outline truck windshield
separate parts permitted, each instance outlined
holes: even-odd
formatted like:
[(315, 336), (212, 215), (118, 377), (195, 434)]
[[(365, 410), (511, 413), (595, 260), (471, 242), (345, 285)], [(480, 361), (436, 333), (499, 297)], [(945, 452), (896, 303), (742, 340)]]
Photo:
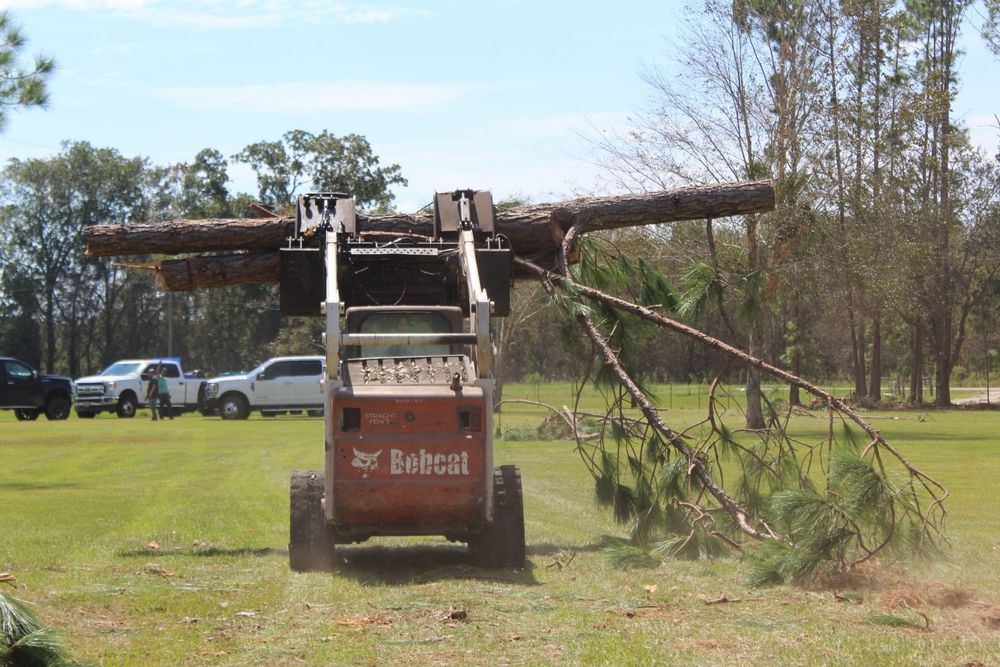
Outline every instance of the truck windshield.
[[(451, 333), (451, 325), (448, 319), (440, 313), (428, 312), (386, 312), (369, 314), (360, 324), (360, 333)], [(430, 345), (403, 345), (365, 346), (361, 348), (361, 357), (398, 357), (443, 356), (449, 354), (449, 346), (445, 344), (434, 344)]]
[(136, 373), (140, 367), (140, 363), (132, 363), (121, 362), (113, 364), (98, 374), (104, 376), (125, 375), (131, 375)]

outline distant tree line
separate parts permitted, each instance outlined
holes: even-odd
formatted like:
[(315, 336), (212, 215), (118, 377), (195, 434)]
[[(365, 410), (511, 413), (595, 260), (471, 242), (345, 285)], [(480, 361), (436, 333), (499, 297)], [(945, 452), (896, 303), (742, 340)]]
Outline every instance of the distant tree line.
[(228, 159), (215, 149), (201, 150), (190, 163), (160, 166), (140, 157), (127, 158), (114, 149), (97, 148), (85, 142), (66, 142), (58, 155), (47, 159), (10, 160), (0, 175), (0, 351), (44, 368), (76, 376), (91, 372), (119, 358), (164, 355), (182, 356), (187, 366), (219, 371), (246, 369), (276, 353), (319, 353), (318, 322), (281, 318), (274, 285), (252, 285), (187, 293), (157, 293), (151, 271), (127, 267), (111, 259), (86, 257), (82, 231), (86, 225), (135, 223), (182, 218), (254, 216), (249, 204), (256, 202), (268, 209), (284, 213), (300, 187), (353, 192), (362, 211), (390, 206), (392, 185), (405, 183), (398, 165), (381, 166), (365, 138), (355, 135), (312, 134), (298, 130), (286, 133), (280, 140), (254, 143), (230, 159), (247, 164), (257, 173), (259, 189), (254, 195), (229, 191)]
[[(899, 397), (919, 404), (928, 400), (948, 404), (952, 379), (973, 372), (982, 378), (998, 344), (995, 327), (1000, 299), (1000, 223), (998, 158), (977, 151), (953, 108), (958, 87), (962, 32), (979, 15), (988, 44), (996, 45), (998, 2), (988, 2), (973, 16), (969, 0), (859, 0), (851, 2), (828, 0), (704, 0), (691, 10), (681, 41), (672, 48), (672, 65), (643, 72), (654, 97), (625, 135), (603, 135), (596, 143), (598, 154), (617, 188), (657, 189), (671, 184), (770, 177), (777, 183), (778, 207), (774, 213), (730, 221), (708, 221), (650, 233), (646, 244), (662, 269), (677, 280), (681, 312), (710, 331), (803, 375), (846, 377), (858, 398), (881, 399), (884, 377), (902, 378)], [(756, 379), (749, 372), (746, 392), (755, 392)]]

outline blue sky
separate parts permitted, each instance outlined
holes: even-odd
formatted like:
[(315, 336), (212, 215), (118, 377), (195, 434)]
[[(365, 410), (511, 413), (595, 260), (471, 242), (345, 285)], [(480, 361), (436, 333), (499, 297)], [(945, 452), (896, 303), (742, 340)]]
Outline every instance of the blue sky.
[[(13, 113), (0, 139), (0, 159), (53, 155), (63, 140), (85, 140), (163, 164), (190, 160), (202, 147), (218, 148), (228, 157), (253, 141), (278, 139), (288, 129), (364, 134), (383, 163), (398, 163), (411, 185), (395, 190), (400, 210), (414, 210), (430, 200), (433, 191), (464, 187), (491, 188), (498, 198), (516, 195), (547, 202), (602, 188), (584, 136), (598, 128), (622, 128), (628, 115), (646, 102), (649, 92), (638, 73), (643, 66), (668, 60), (668, 43), (681, 19), (683, 3), (666, 1), (572, 2), (507, 0), (410, 2), (406, 0), (324, 2), (320, 0), (2, 0), (29, 38), (28, 52), (54, 56), (60, 67), (52, 82), (50, 108)], [(992, 115), (1000, 110), (1000, 96), (996, 84), (997, 63), (969, 31), (962, 70), (963, 91), (955, 110), (972, 127), (976, 141), (995, 150), (998, 132)], [(254, 191), (254, 182), (247, 168), (231, 168), (234, 190)]]

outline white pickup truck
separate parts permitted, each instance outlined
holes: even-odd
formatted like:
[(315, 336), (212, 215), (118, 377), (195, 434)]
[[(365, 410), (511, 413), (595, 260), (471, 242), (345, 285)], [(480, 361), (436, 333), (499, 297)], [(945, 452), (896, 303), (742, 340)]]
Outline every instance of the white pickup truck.
[(203, 414), (218, 414), (224, 419), (246, 419), (252, 410), (259, 410), (263, 416), (273, 416), (281, 413), (306, 411), (310, 416), (322, 416), (324, 407), (324, 391), (323, 376), (325, 365), (325, 356), (289, 356), (270, 359), (246, 374), (222, 376), (205, 380)]
[(75, 381), (76, 400), (76, 412), (79, 418), (91, 418), (101, 412), (115, 412), (120, 418), (132, 418), (138, 409), (147, 405), (146, 394), (149, 380), (158, 365), (162, 367), (163, 373), (167, 380), (174, 414), (197, 410), (200, 380), (186, 376), (178, 358), (171, 357), (158, 359), (131, 359), (118, 361), (96, 375), (81, 378)]

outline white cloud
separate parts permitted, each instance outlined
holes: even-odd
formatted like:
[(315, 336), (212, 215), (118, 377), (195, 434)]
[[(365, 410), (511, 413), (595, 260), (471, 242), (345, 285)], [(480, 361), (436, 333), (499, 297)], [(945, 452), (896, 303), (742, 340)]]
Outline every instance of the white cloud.
[[(345, 80), (341, 81), (306, 81), (226, 86), (195, 86), (158, 89), (150, 93), (178, 106), (196, 110), (273, 113), (299, 113), (341, 111), (420, 111), (438, 108), (470, 93), (470, 84), (418, 83), (403, 83)], [(488, 86), (479, 86), (479, 92), (488, 92)]]
[(36, 10), (50, 7), (92, 13), (108, 13), (124, 16), (158, 25), (171, 25), (200, 30), (207, 30), (257, 28), (304, 21), (334, 24), (374, 24), (430, 15), (428, 10), (394, 5), (374, 6), (360, 2), (328, 2), (317, 0), (55, 0), (0, 0), (0, 9), (19, 9)]

